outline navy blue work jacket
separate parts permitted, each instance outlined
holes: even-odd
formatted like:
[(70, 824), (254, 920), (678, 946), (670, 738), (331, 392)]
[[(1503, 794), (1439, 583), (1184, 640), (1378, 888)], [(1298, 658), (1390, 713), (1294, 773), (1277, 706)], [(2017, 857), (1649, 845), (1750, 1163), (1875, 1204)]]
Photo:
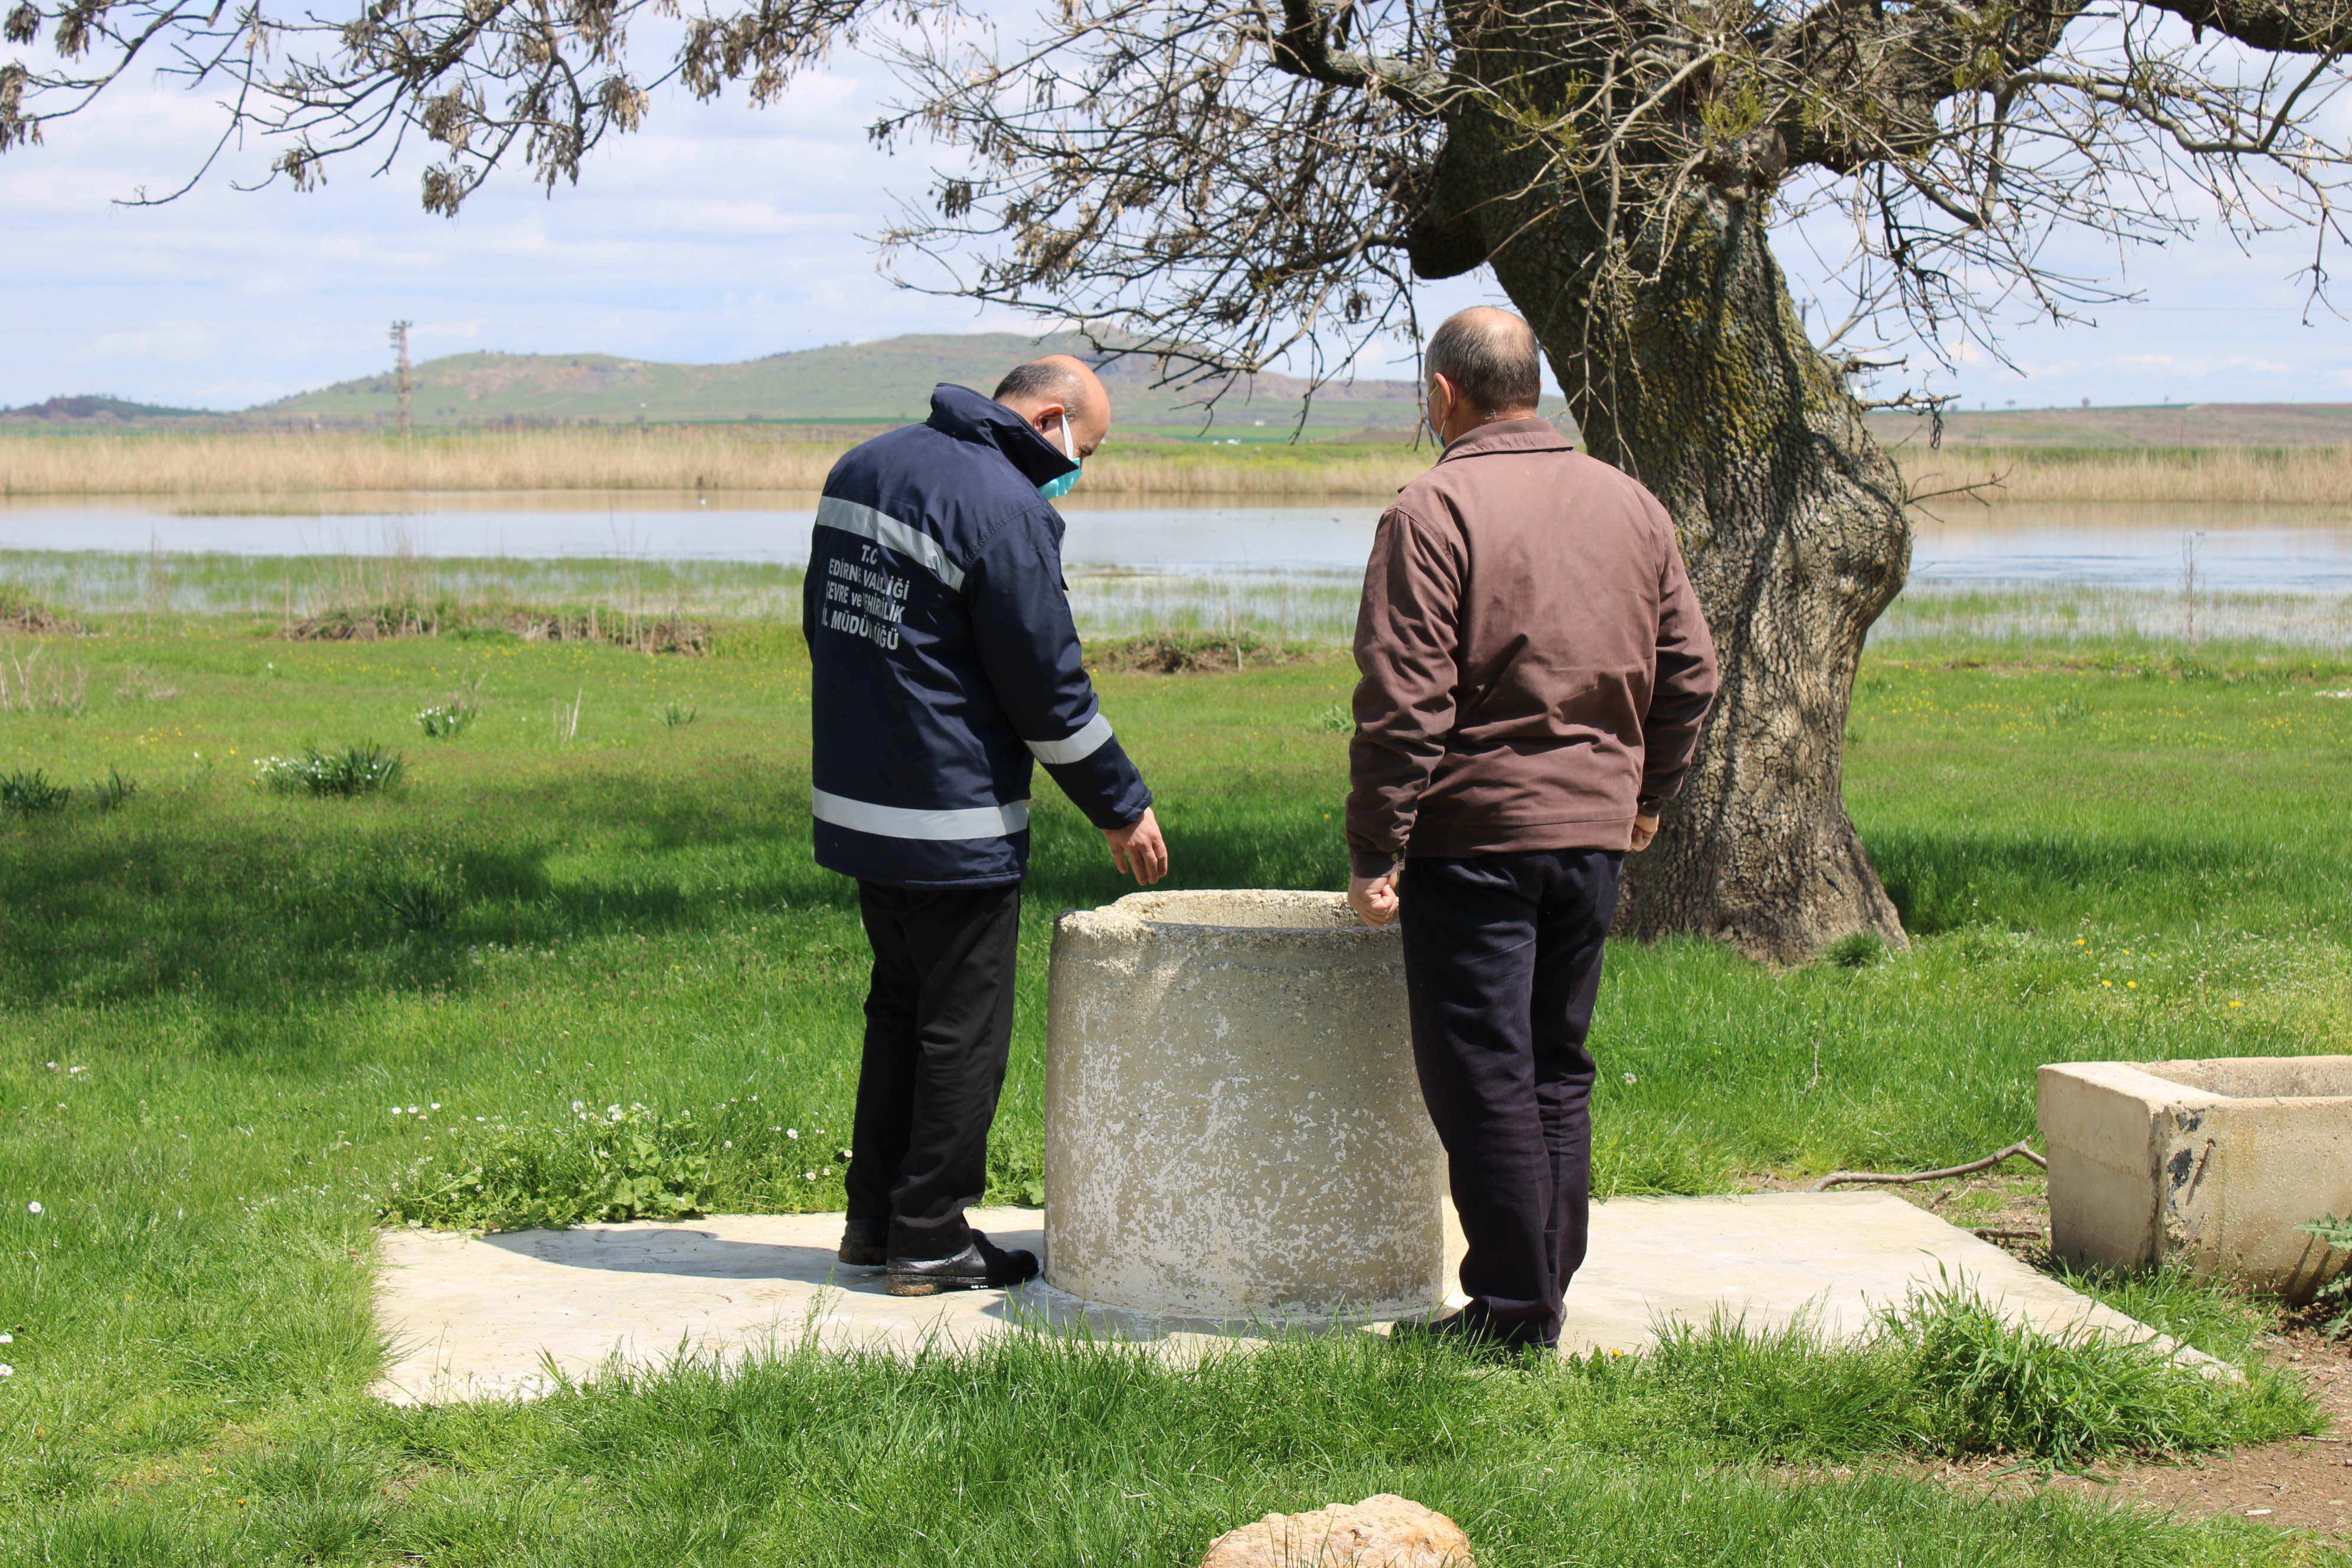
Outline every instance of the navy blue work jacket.
[(820, 865), (862, 879), (919, 889), (988, 886), (1017, 881), (1025, 872), (1033, 758), (1098, 828), (1124, 827), (1140, 817), (1152, 797), (1104, 718), (1083, 665), (1060, 567), (1065, 522), (1036, 489), (1075, 465), (1012, 410), (960, 385), (936, 388), (929, 420), (868, 440), (843, 457), (828, 476), (814, 528), (803, 611), (813, 670), (814, 844)]

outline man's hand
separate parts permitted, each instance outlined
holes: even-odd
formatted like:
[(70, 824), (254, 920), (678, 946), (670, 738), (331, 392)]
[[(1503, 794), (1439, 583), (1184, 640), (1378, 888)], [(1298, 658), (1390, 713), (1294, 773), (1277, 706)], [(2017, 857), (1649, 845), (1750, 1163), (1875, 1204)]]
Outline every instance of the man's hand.
[(1152, 810), (1149, 806), (1135, 822), (1124, 827), (1102, 830), (1117, 869), (1122, 873), (1131, 873), (1141, 886), (1150, 886), (1163, 878), (1168, 868), (1168, 851)]
[(1369, 925), (1383, 926), (1395, 921), (1398, 914), (1397, 871), (1393, 868), (1377, 878), (1351, 877), (1347, 897), (1348, 905)]
[(1631, 852), (1639, 852), (1647, 848), (1654, 839), (1661, 825), (1661, 817), (1654, 816), (1637, 816), (1633, 826), (1630, 846)]

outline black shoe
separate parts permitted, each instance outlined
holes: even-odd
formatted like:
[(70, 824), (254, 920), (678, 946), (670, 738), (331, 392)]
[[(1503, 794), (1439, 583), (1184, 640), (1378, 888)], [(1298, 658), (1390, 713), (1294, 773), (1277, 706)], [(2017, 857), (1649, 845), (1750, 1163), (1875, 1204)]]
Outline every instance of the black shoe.
[(856, 1267), (879, 1268), (887, 1265), (887, 1222), (851, 1219), (846, 1222), (843, 1238), (836, 1255), (842, 1264)]
[(933, 1259), (889, 1258), (886, 1292), (897, 1297), (922, 1297), (953, 1289), (1009, 1288), (1037, 1277), (1040, 1264), (1034, 1254), (1024, 1249), (1001, 1249), (975, 1230), (966, 1248), (950, 1257)]
[(1557, 1344), (1540, 1340), (1517, 1325), (1499, 1323), (1467, 1308), (1431, 1320), (1402, 1320), (1392, 1324), (1390, 1336), (1391, 1342), (1459, 1348), (1479, 1360), (1503, 1364), (1514, 1364), (1531, 1352), (1556, 1353)]

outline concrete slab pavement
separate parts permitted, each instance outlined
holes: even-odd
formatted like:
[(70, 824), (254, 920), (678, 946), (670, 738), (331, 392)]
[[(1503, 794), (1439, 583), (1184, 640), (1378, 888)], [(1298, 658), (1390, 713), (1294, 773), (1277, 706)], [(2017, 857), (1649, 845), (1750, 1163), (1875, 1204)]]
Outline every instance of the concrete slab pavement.
[[(813, 1334), (821, 1346), (910, 1351), (931, 1341), (968, 1343), (1003, 1333), (1086, 1328), (1189, 1354), (1217, 1337), (1264, 1338), (1267, 1326), (1160, 1319), (1090, 1307), (1042, 1286), (907, 1300), (886, 1295), (879, 1272), (846, 1268), (835, 1261), (840, 1215), (719, 1215), (689, 1222), (608, 1225), (476, 1237), (419, 1231), (387, 1232), (380, 1241), (379, 1318), (394, 1352), (377, 1394), (398, 1404), (533, 1394), (549, 1387), (551, 1373), (586, 1378), (615, 1358), (632, 1367), (657, 1366), (685, 1352), (739, 1354), (790, 1349)], [(1838, 1192), (1612, 1200), (1594, 1205), (1590, 1260), (1570, 1289), (1564, 1349), (1639, 1351), (1652, 1345), (1660, 1321), (1703, 1322), (1721, 1311), (1764, 1330), (1807, 1312), (1833, 1338), (1851, 1338), (1913, 1291), (1964, 1279), (2012, 1320), (2053, 1334), (2083, 1326), (2138, 1339), (2153, 1331), (2044, 1276), (1980, 1239), (1889, 1194)], [(1042, 1215), (1035, 1210), (973, 1211), (972, 1221), (1005, 1247), (1042, 1247)], [(1463, 1248), (1448, 1211), (1449, 1279)]]

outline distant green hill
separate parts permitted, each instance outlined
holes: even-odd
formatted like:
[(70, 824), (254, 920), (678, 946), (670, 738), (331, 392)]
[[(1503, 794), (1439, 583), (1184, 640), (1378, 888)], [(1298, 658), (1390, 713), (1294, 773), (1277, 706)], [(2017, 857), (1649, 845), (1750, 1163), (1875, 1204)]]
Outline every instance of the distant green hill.
[[(588, 354), (559, 355), (476, 353), (436, 358), (414, 367), (413, 416), (419, 426), (536, 422), (660, 423), (750, 420), (833, 426), (898, 423), (924, 417), (934, 385), (948, 381), (987, 392), (1014, 363), (1047, 352), (1087, 353), (1079, 340), (999, 334), (917, 335), (788, 353), (730, 364), (694, 365)], [(1121, 428), (1192, 433), (1210, 416), (1204, 390), (1154, 387), (1152, 362), (1137, 357), (1104, 364)], [(1308, 426), (1318, 431), (1408, 431), (1416, 415), (1414, 386), (1407, 380), (1365, 380), (1318, 390), (1308, 410)], [(389, 371), (264, 405), (250, 413), (263, 418), (310, 417), (342, 424), (376, 424), (395, 416), (397, 399)], [(1218, 431), (1287, 434), (1307, 385), (1295, 377), (1267, 375), (1227, 392), (1213, 413)]]
[(0, 410), (0, 420), (12, 422), (53, 423), (134, 424), (162, 420), (208, 419), (218, 417), (215, 411), (142, 404), (101, 395), (81, 395), (49, 398), (44, 403)]

